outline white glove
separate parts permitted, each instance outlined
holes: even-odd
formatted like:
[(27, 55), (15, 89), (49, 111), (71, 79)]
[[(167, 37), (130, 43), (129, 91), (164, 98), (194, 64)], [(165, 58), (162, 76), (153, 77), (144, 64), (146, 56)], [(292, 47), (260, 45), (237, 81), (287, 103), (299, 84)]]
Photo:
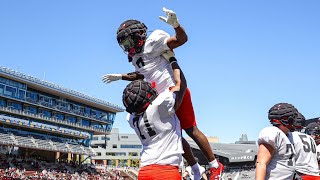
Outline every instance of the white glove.
[(104, 83), (108, 83), (119, 80), (123, 77), (122, 76), (121, 74), (107, 74), (102, 76), (102, 80)]
[(177, 28), (179, 25), (180, 27), (180, 25), (176, 16), (176, 13), (174, 11), (167, 9), (164, 7), (163, 8), (163, 13), (164, 11), (167, 16), (167, 18), (163, 17), (164, 16), (159, 16), (160, 19), (172, 26), (174, 27), (172, 28)]
[(199, 166), (201, 166), (197, 163), (195, 164), (191, 167), (194, 178), (194, 180), (200, 180), (202, 176), (201, 175)]
[(168, 61), (169, 61), (171, 57), (175, 57), (175, 55), (173, 51), (172, 50), (168, 50), (164, 52), (163, 51), (162, 56)]

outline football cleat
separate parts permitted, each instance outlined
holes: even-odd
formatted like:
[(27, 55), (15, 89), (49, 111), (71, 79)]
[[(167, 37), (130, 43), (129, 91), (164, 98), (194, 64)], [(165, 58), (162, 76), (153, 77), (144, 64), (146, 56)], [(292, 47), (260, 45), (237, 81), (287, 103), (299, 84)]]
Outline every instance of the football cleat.
[(219, 167), (217, 168), (212, 168), (208, 169), (210, 170), (210, 180), (220, 180), (222, 172), (223, 172), (224, 168), (223, 164), (222, 164), (219, 162), (218, 161)]

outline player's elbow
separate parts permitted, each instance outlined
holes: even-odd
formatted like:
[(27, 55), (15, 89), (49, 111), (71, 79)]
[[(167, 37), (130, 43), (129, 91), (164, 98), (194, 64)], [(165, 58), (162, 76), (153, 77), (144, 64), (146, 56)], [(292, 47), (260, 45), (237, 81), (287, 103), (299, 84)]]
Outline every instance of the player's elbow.
[(179, 41), (180, 41), (181, 46), (182, 45), (185, 44), (188, 40), (188, 36), (186, 35), (184, 36), (182, 36)]

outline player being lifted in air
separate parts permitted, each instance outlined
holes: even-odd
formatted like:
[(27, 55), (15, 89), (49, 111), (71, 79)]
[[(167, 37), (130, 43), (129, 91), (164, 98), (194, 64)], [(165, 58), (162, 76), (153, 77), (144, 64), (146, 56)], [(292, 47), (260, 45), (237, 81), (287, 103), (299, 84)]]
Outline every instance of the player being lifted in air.
[[(129, 63), (131, 63), (135, 68), (135, 72), (126, 74), (107, 74), (103, 76), (103, 82), (108, 83), (119, 80), (126, 80), (131, 81), (139, 79), (143, 79), (152, 84), (158, 92), (160, 94), (168, 89), (172, 87), (171, 91), (175, 91), (180, 89), (180, 83), (181, 83), (178, 71), (174, 74), (170, 64), (162, 55), (165, 51), (174, 49), (184, 44), (187, 40), (187, 35), (179, 23), (175, 13), (173, 11), (163, 8), (163, 11), (166, 13), (167, 17), (159, 17), (159, 18), (173, 27), (176, 34), (170, 38), (169, 34), (162, 30), (155, 30), (147, 38), (147, 28), (144, 23), (137, 20), (129, 20), (122, 22), (117, 31), (117, 40), (120, 46), (128, 56)], [(216, 160), (209, 143), (206, 137), (197, 127), (196, 121), (192, 104), (190, 91), (187, 89), (180, 107), (176, 112), (181, 124), (181, 128), (185, 130), (188, 135), (196, 142), (208, 160), (211, 173), (210, 179), (217, 179), (220, 175), (220, 169), (223, 165)], [(194, 158), (190, 147), (186, 140), (183, 139), (183, 148), (185, 152), (184, 157), (193, 168), (194, 172), (200, 177), (198, 166)]]
[(168, 89), (160, 94), (157, 91), (150, 83), (143, 80), (137, 80), (130, 82), (124, 90), (122, 99), (127, 112), (131, 114), (126, 117), (130, 125), (135, 131), (139, 138), (143, 146), (141, 154), (141, 168), (138, 175), (138, 180), (159, 180), (161, 179), (182, 180), (178, 170), (178, 167), (182, 159), (183, 150), (182, 145), (182, 138), (180, 122), (175, 113), (181, 104), (186, 90), (186, 81), (182, 72), (177, 62), (173, 61), (171, 65), (173, 69), (181, 71), (181, 85), (179, 90), (171, 91)]

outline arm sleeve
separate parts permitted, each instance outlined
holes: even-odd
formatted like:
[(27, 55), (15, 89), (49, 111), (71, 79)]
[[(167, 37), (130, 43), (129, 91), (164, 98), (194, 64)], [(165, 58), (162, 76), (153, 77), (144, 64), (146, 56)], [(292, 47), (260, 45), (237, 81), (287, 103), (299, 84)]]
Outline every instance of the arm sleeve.
[(258, 140), (258, 145), (262, 144), (263, 143), (270, 144), (274, 149), (278, 149), (276, 148), (277, 146), (277, 137), (278, 133), (271, 127), (267, 127), (267, 128), (262, 129), (259, 135)]
[(169, 48), (167, 45), (167, 41), (170, 37), (170, 35), (166, 32), (162, 30), (154, 30), (156, 31), (152, 32), (146, 41), (145, 47), (145, 52), (147, 53), (151, 53), (155, 55), (155, 56), (160, 55), (165, 51), (170, 49)]

